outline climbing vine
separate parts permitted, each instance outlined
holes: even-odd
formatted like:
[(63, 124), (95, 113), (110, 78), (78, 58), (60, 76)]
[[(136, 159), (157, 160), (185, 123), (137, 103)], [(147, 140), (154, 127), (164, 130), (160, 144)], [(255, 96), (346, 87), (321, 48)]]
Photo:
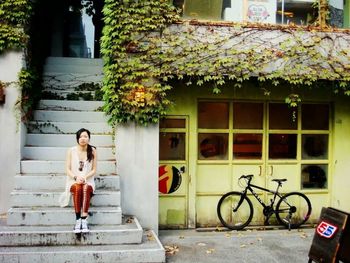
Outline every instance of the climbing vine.
[(2, 0), (0, 3), (0, 54), (4, 52), (5, 50), (22, 48), (25, 47), (28, 39), (28, 35), (25, 30), (28, 25), (28, 22), (32, 11), (30, 0), (15, 0), (17, 1), (9, 0)]
[[(172, 88), (170, 80), (181, 80), (187, 84), (200, 86), (206, 83), (211, 84), (214, 93), (219, 93), (224, 85), (240, 87), (248, 80), (256, 79), (261, 83), (269, 83), (263, 86), (288, 84), (291, 88), (295, 87), (320, 85), (323, 80), (332, 81), (335, 91), (343, 90), (348, 94), (350, 77), (350, 40), (349, 31), (324, 27), (325, 19), (321, 17), (317, 25), (304, 27), (277, 25), (249, 24), (245, 23), (184, 21), (179, 19), (177, 11), (167, 0), (155, 1), (122, 1), (106, 0), (104, 9), (105, 25), (102, 41), (102, 52), (106, 62), (103, 88), (105, 104), (104, 109), (110, 117), (110, 123), (135, 121), (141, 124), (156, 123), (162, 115), (166, 114), (167, 108), (171, 102), (167, 99), (167, 92)], [(297, 93), (292, 92), (285, 100), (291, 106), (297, 106), (301, 99)], [(268, 89), (264, 88), (265, 94), (269, 93)]]

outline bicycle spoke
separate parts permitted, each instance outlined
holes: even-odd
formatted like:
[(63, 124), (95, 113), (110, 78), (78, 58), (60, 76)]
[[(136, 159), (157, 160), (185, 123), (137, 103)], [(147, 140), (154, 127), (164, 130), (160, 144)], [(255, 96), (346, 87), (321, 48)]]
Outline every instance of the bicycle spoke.
[(295, 228), (306, 222), (309, 217), (311, 213), (311, 203), (304, 194), (294, 192), (296, 193), (291, 193), (281, 198), (276, 207), (276, 215), (279, 222), (289, 228)]
[(252, 218), (253, 210), (251, 202), (246, 198), (242, 199), (241, 193), (236, 192), (232, 192), (223, 196), (220, 200), (218, 204), (217, 210), (218, 216), (222, 224), (227, 227), (231, 229), (235, 229), (236, 230), (241, 229), (248, 225)]

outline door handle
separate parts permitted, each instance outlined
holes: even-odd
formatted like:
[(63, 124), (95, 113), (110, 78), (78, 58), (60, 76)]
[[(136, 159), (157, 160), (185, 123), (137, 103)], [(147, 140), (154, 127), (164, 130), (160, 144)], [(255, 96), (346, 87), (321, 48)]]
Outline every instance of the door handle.
[(262, 176), (262, 167), (263, 166), (259, 165), (259, 176)]
[(273, 176), (273, 165), (270, 165), (270, 172), (269, 176)]

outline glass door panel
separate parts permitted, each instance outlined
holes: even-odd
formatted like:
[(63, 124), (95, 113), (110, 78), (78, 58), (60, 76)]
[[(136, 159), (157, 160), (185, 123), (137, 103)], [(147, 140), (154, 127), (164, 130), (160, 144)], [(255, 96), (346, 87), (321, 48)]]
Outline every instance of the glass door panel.
[(272, 130), (296, 130), (298, 124), (297, 111), (295, 108), (291, 108), (285, 103), (270, 103), (269, 106), (269, 129)]
[(228, 158), (228, 134), (214, 133), (199, 133), (198, 136), (198, 146), (199, 144), (198, 153), (198, 159), (201, 160), (227, 160)]
[(262, 129), (263, 127), (263, 116), (264, 112), (263, 107), (263, 103), (256, 103), (238, 102), (234, 102), (233, 107), (233, 128), (236, 129)]
[(229, 124), (229, 103), (225, 102), (199, 102), (198, 105), (198, 128), (205, 129), (227, 129)]
[(329, 130), (329, 105), (327, 104), (303, 104), (302, 107), (302, 129), (305, 130)]
[(297, 155), (297, 135), (295, 134), (269, 134), (269, 138), (268, 136), (269, 142), (269, 159), (296, 159)]
[(254, 134), (250, 133), (245, 134), (241, 133), (243, 134), (234, 134), (233, 137), (233, 159), (256, 159), (261, 160), (262, 158), (262, 149), (263, 135), (261, 134)]

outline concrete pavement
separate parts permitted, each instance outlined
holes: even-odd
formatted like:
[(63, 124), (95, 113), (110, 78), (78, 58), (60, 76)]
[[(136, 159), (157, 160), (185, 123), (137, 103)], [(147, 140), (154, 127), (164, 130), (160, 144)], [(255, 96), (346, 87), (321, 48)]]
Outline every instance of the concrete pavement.
[(166, 257), (167, 263), (179, 262), (184, 263), (189, 262), (193, 263), (210, 262), (226, 263), (230, 262), (245, 263), (296, 263), (308, 261), (308, 254), (312, 241), (315, 230), (314, 228), (306, 228), (302, 229), (289, 231), (285, 229), (259, 230), (254, 229), (242, 231), (216, 231), (180, 230), (160, 230), (159, 237), (163, 245), (168, 252)]

